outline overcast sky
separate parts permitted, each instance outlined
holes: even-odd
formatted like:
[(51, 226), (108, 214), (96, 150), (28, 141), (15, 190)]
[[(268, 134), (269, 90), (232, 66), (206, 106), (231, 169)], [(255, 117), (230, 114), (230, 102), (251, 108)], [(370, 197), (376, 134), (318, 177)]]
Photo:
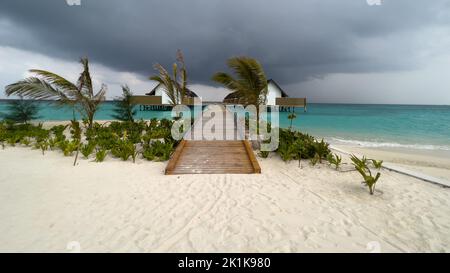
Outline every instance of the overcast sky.
[[(156, 1), (128, 0), (81, 0), (81, 6), (68, 6), (65, 0), (1, 0), (0, 5), (0, 83), (2, 87), (28, 76), (26, 72), (30, 68), (48, 69), (72, 80), (76, 79), (81, 68), (77, 62), (81, 56), (88, 56), (92, 64), (91, 72), (99, 89), (101, 83), (108, 84), (108, 99), (120, 95), (120, 84), (128, 84), (136, 94), (143, 94), (155, 85), (146, 78), (154, 73), (153, 64), (158, 62), (167, 67), (174, 61), (176, 50), (181, 49), (185, 55), (191, 88), (206, 100), (221, 100), (228, 92), (211, 81), (212, 74), (226, 69), (226, 60), (233, 56), (245, 55), (257, 58), (262, 63), (268, 77), (273, 79), (292, 97), (305, 97), (314, 102), (433, 104), (450, 104), (450, 0), (413, 1), (409, 0), (384, 0), (382, 5), (368, 5), (367, 0), (196, 0), (160, 0)], [(6, 97), (1, 91), (0, 98)]]

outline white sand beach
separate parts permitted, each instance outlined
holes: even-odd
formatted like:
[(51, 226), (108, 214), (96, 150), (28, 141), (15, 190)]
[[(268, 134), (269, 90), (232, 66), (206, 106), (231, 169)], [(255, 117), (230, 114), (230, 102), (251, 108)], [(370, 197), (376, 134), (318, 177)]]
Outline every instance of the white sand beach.
[(82, 158), (76, 167), (72, 166), (73, 158), (49, 150), (44, 157), (40, 151), (22, 147), (7, 147), (0, 151), (0, 252), (71, 252), (66, 246), (79, 244), (81, 252), (368, 252), (372, 251), (391, 252), (450, 252), (450, 189), (445, 188), (390, 171), (383, 171), (374, 196), (370, 196), (367, 189), (361, 183), (361, 176), (354, 171), (338, 172), (324, 164), (314, 167), (304, 161), (300, 169), (297, 162), (284, 163), (275, 155), (267, 159), (258, 158), (263, 173), (259, 175), (199, 175), (163, 176), (165, 164), (138, 160), (136, 164), (109, 158), (101, 164)]
[(394, 164), (410, 170), (415, 171), (438, 178), (450, 181), (450, 151), (438, 150), (422, 150), (416, 149), (394, 148), (370, 148), (351, 145), (334, 145), (332, 146), (347, 151), (347, 152), (361, 155), (365, 155), (370, 158), (373, 158)]

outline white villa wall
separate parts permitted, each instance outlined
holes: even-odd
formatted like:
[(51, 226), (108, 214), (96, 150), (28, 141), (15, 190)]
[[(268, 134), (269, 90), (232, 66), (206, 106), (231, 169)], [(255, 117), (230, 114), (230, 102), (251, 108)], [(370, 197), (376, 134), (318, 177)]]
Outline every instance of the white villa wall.
[(164, 90), (164, 88), (160, 86), (158, 87), (157, 88), (155, 92), (155, 96), (161, 96), (162, 98), (162, 104), (171, 104), (170, 98), (169, 97)]
[(267, 105), (276, 105), (276, 98), (282, 97), (282, 93), (280, 89), (274, 84), (271, 82), (269, 82), (268, 86), (267, 101)]

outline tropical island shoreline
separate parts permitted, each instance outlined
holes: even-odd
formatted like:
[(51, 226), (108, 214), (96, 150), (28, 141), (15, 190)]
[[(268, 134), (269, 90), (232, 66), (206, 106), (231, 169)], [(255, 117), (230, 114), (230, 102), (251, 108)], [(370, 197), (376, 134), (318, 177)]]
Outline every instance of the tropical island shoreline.
[[(274, 153), (265, 158), (257, 157), (263, 173), (250, 175), (228, 174), (164, 175), (166, 162), (150, 162), (138, 157), (135, 164), (108, 156), (101, 164), (92, 159), (80, 158), (74, 168), (73, 157), (64, 157), (60, 151), (47, 151), (43, 156), (41, 151), (18, 145), (0, 150), (0, 164), (3, 170), (0, 174), (0, 216), (3, 222), (0, 232), (0, 252), (70, 252), (78, 250), (84, 252), (448, 252), (450, 243), (448, 237), (450, 205), (450, 191), (437, 185), (384, 169), (374, 195), (369, 195), (360, 175), (355, 171), (347, 154), (337, 152), (343, 159), (341, 170), (337, 171), (325, 162), (312, 166), (308, 160), (284, 162)], [(369, 157), (376, 154), (378, 159), (386, 152), (361, 150), (354, 148), (352, 152), (362, 152)], [(69, 122), (44, 122), (43, 128), (64, 125)], [(433, 158), (438, 162), (446, 164), (441, 158)], [(110, 121), (95, 121), (102, 124)], [(422, 169), (430, 166), (415, 166)]]

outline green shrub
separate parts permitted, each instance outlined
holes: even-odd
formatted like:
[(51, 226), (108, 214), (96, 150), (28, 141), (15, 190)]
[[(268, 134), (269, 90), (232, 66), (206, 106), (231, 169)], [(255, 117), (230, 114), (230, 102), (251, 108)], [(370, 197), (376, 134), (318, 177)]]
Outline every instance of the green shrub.
[(111, 150), (112, 155), (123, 160), (123, 161), (127, 161), (130, 157), (136, 157), (135, 153), (136, 149), (134, 144), (130, 141), (126, 140), (121, 140), (116, 143), (116, 144)]
[(70, 129), (71, 127), (70, 133), (71, 135), (73, 140), (81, 140), (82, 130), (79, 122), (75, 120), (71, 120)]
[(43, 155), (45, 154), (45, 151), (47, 151), (49, 147), (49, 144), (47, 140), (43, 140), (39, 142), (38, 141), (38, 146), (41, 150)]
[(368, 160), (364, 157), (361, 159), (352, 154), (351, 159), (356, 170), (360, 173), (364, 180), (362, 183), (367, 186), (368, 186), (370, 194), (373, 195), (374, 193), (376, 184), (382, 174), (379, 171), (374, 177), (369, 167), (368, 166)]
[(15, 147), (16, 144), (20, 142), (21, 138), (21, 136), (19, 135), (10, 135), (6, 140), (6, 141), (10, 146)]
[(372, 161), (372, 165), (375, 166), (373, 167), (379, 170), (383, 167), (383, 162), (382, 160), (378, 161), (374, 159), (370, 160)]
[(313, 144), (314, 149), (315, 153), (319, 158), (319, 163), (322, 163), (322, 159), (326, 158), (326, 157), (330, 152), (329, 148), (329, 144), (324, 142), (323, 138), (320, 142), (315, 141)]
[(55, 137), (55, 143), (58, 142), (66, 140), (66, 135), (65, 137), (64, 132), (69, 125), (59, 125), (51, 128), (50, 130), (53, 134)]
[(106, 157), (108, 153), (108, 151), (104, 149), (101, 149), (96, 152), (96, 162), (103, 162)]
[(27, 137), (26, 137), (20, 140), (20, 142), (21, 144), (27, 146), (27, 147), (30, 146), (31, 142), (29, 138)]
[(328, 153), (327, 159), (330, 165), (334, 165), (336, 170), (338, 170), (339, 169), (342, 162), (342, 157), (336, 154), (334, 155), (330, 153), (329, 155)]
[(156, 141), (149, 145), (145, 145), (143, 153), (143, 157), (150, 161), (165, 161), (169, 160), (170, 156), (174, 149), (173, 147), (173, 143), (163, 143), (160, 141)]
[(312, 159), (318, 155), (318, 162), (321, 162), (330, 152), (328, 144), (323, 140), (319, 142), (315, 140), (315, 138), (307, 134), (302, 133), (297, 131), (293, 131), (285, 129), (280, 129), (279, 146), (277, 152), (284, 161), (288, 161), (294, 159), (299, 160), (299, 166), (301, 159)]
[(5, 123), (6, 122), (0, 121), (0, 144), (2, 147), (3, 150), (4, 148), (4, 142), (6, 141), (7, 135), (7, 127)]
[(283, 161), (288, 161), (292, 160), (295, 152), (293, 145), (285, 144), (287, 143), (281, 143), (279, 144), (278, 153)]
[(258, 155), (262, 158), (268, 158), (268, 157), (270, 153), (269, 151), (260, 151)]
[[(140, 143), (145, 148), (143, 152), (147, 159), (162, 161), (168, 160), (178, 142), (171, 137), (171, 129), (172, 121), (168, 120), (159, 121), (154, 119), (147, 123), (145, 121), (131, 122), (112, 122), (101, 125), (94, 122), (91, 128), (87, 127), (84, 133), (88, 142), (83, 144), (81, 141), (83, 130), (78, 121), (73, 121), (68, 125), (65, 126), (61, 125), (55, 126), (48, 130), (43, 129), (41, 124), (36, 126), (31, 124), (15, 124), (12, 122), (0, 121), (0, 143), (3, 147), (5, 142), (13, 146), (19, 143), (26, 145), (33, 143), (36, 149), (41, 149), (44, 153), (49, 149), (53, 150), (57, 148), (61, 150), (65, 156), (72, 156), (75, 151), (82, 153), (87, 159), (97, 147), (96, 158), (97, 161), (101, 162), (109, 151), (116, 157), (127, 160), (131, 157), (134, 163), (139, 153), (137, 148)], [(70, 126), (70, 136), (66, 136), (64, 132)], [(156, 139), (163, 139), (163, 141), (156, 141)], [(76, 164), (77, 155), (75, 158), (74, 165)]]
[(58, 146), (58, 140), (54, 137), (48, 139), (49, 147), (51, 150), (55, 150), (53, 149)]
[(66, 140), (59, 142), (58, 145), (62, 152), (63, 152), (64, 156), (72, 156), (74, 151), (76, 151), (79, 143), (78, 141), (71, 141)]
[(320, 157), (317, 153), (313, 158), (311, 158), (310, 162), (312, 166), (318, 165), (316, 164), (320, 162)]
[(86, 143), (88, 144), (84, 144), (80, 147), (80, 151), (85, 158), (89, 158), (89, 154), (90, 155), (93, 153), (96, 146), (95, 143), (91, 142)]

